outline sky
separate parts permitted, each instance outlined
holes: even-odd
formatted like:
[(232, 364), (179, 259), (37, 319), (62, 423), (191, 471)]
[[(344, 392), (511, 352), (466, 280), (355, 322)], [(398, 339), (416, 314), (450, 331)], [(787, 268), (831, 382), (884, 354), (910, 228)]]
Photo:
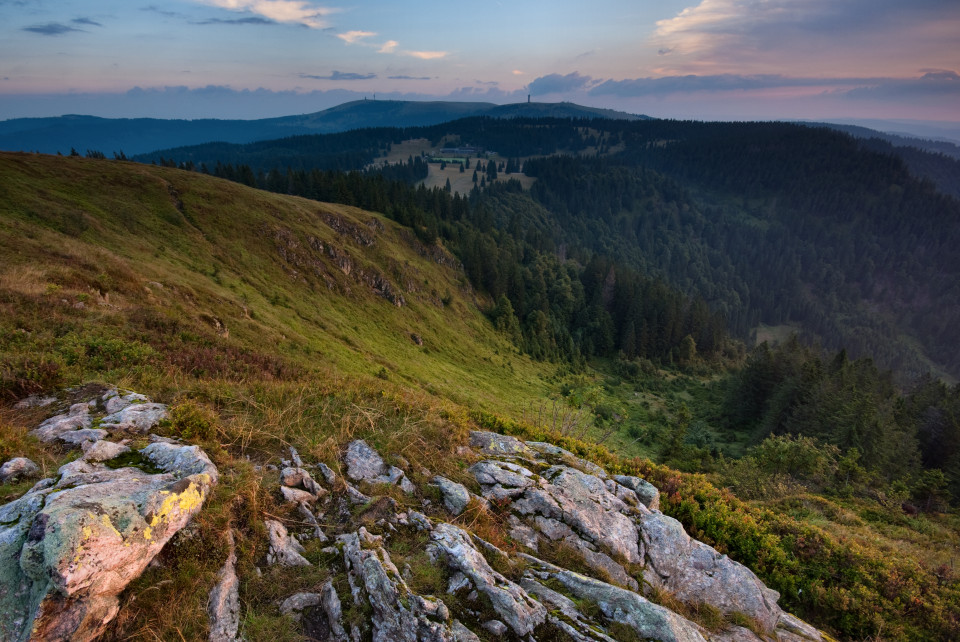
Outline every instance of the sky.
[(960, 0), (478, 0), (455, 2), (420, 0), (364, 0), (353, 2), (302, 0), (0, 0), (0, 119), (73, 113), (112, 117), (207, 118), (257, 118), (314, 112), (357, 98), (499, 102), (570, 102), (668, 118), (721, 119), (888, 119), (960, 123)]

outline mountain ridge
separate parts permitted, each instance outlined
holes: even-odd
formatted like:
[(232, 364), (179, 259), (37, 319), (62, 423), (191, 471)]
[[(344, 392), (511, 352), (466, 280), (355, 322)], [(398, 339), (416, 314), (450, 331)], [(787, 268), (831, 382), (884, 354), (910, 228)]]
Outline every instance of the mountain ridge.
[(426, 126), (470, 116), (487, 115), (500, 118), (523, 116), (527, 112), (570, 118), (612, 118), (635, 119), (647, 117), (566, 103), (521, 103), (510, 105), (476, 102), (433, 101), (429, 102), (357, 100), (314, 113), (252, 120), (221, 120), (217, 119), (171, 120), (150, 118), (116, 119), (77, 115), (43, 118), (23, 118), (0, 121), (0, 150), (68, 154), (72, 148), (82, 154), (89, 150), (98, 150), (108, 155), (122, 152), (128, 156), (166, 148), (213, 142), (244, 143), (303, 134), (334, 133), (360, 128)]

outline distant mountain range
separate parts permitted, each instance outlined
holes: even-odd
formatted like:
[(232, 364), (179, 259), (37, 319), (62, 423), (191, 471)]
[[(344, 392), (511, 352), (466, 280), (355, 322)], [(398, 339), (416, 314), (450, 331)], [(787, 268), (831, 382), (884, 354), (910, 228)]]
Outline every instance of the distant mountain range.
[(360, 128), (429, 126), (471, 116), (487, 116), (499, 118), (527, 117), (600, 118), (631, 120), (645, 119), (650, 117), (568, 103), (524, 103), (501, 105), (478, 102), (429, 102), (360, 100), (346, 103), (317, 113), (256, 120), (175, 120), (144, 118), (130, 119), (112, 119), (78, 115), (44, 118), (25, 118), (0, 121), (0, 150), (69, 154), (72, 148), (82, 155), (91, 149), (109, 155), (122, 152), (128, 156), (163, 149), (213, 142), (246, 143), (298, 135), (335, 133)]

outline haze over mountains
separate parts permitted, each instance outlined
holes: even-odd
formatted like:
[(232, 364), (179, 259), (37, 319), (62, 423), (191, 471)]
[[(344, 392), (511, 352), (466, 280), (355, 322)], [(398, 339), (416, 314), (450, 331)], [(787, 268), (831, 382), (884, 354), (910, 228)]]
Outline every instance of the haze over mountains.
[(67, 154), (72, 147), (82, 154), (87, 150), (97, 150), (108, 154), (122, 152), (129, 156), (161, 149), (211, 142), (243, 143), (298, 135), (331, 133), (369, 127), (406, 127), (431, 125), (464, 117), (484, 115), (497, 118), (532, 117), (641, 119), (645, 117), (622, 112), (581, 106), (570, 103), (520, 103), (507, 105), (479, 102), (429, 102), (361, 100), (347, 103), (316, 113), (255, 120), (171, 120), (147, 118), (113, 119), (76, 115), (47, 118), (23, 118), (0, 121), (0, 150)]

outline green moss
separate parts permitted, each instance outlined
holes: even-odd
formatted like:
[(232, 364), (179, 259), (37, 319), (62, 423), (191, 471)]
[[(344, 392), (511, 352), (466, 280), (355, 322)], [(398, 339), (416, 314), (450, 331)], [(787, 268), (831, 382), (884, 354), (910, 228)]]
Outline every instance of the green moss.
[(113, 469), (117, 469), (129, 467), (136, 468), (148, 474), (160, 474), (167, 471), (157, 466), (147, 457), (135, 450), (132, 450), (104, 462), (107, 467)]

